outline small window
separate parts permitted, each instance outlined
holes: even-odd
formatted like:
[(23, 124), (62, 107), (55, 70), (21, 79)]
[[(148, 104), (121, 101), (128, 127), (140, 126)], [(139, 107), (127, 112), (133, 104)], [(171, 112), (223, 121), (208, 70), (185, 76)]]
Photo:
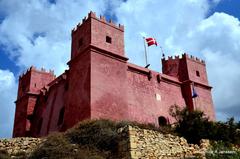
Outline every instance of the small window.
[(81, 37), (78, 42), (78, 48), (80, 48), (83, 44), (83, 39)]
[(35, 89), (37, 86), (36, 82), (34, 85)]
[(41, 118), (38, 123), (37, 132), (37, 134), (40, 134), (41, 129), (43, 120), (43, 118)]
[(200, 75), (199, 71), (196, 71), (196, 76), (200, 77)]
[(59, 115), (59, 117), (57, 125), (59, 126), (63, 124), (64, 114), (65, 108), (63, 108), (65, 107), (61, 108)]
[(111, 37), (107, 36), (106, 37), (106, 42), (108, 43), (112, 43), (112, 41)]
[(167, 125), (167, 121), (165, 117), (161, 116), (157, 118), (159, 119), (158, 120), (159, 126), (166, 126)]

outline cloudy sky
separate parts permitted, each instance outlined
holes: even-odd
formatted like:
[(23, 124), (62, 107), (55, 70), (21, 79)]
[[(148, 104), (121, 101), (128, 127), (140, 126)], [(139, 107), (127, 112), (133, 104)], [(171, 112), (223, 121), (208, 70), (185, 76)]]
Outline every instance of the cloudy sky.
[[(18, 82), (18, 76), (33, 64), (39, 68), (54, 69), (57, 76), (67, 68), (66, 64), (70, 57), (70, 49), (71, 29), (91, 10), (97, 13), (97, 15), (105, 15), (107, 19), (111, 18), (117, 23), (125, 24), (125, 51), (131, 62), (140, 65), (144, 65), (143, 43), (141, 35), (152, 36), (156, 38), (158, 42), (164, 49), (166, 55), (177, 55), (185, 52), (201, 58), (206, 61), (209, 80), (213, 88), (213, 97), (217, 116), (217, 120), (225, 120), (233, 115), (238, 120), (240, 120), (240, 98), (238, 97), (240, 90), (240, 0), (148, 0), (73, 0), (0, 0), (0, 109), (0, 138), (5, 137), (11, 137), (14, 117), (16, 94)], [(148, 49), (150, 51), (149, 60), (151, 64), (151, 69), (161, 72), (161, 51), (159, 47), (152, 47)]]

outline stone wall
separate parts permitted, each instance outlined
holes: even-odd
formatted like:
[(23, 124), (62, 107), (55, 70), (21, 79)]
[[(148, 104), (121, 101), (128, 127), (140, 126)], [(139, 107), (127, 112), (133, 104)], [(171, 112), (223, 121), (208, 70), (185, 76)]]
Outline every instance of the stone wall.
[[(187, 157), (200, 156), (204, 157), (205, 153), (210, 145), (208, 140), (202, 140), (200, 146), (187, 143), (186, 139), (168, 134), (163, 134), (157, 131), (144, 129), (139, 128), (135, 126), (126, 126), (117, 130), (120, 136), (119, 147), (119, 158), (126, 159), (148, 159), (171, 158), (183, 158)], [(30, 154), (39, 144), (45, 140), (41, 138), (14, 138), (10, 139), (0, 139), (0, 150), (6, 150), (12, 157), (18, 155), (16, 154), (23, 153)]]
[(0, 139), (0, 150), (6, 150), (10, 156), (13, 156), (19, 153), (25, 152), (23, 153), (29, 153), (33, 151), (36, 147), (38, 145), (44, 140), (40, 138), (32, 138), (22, 137), (20, 138), (4, 139)]
[(206, 151), (210, 145), (208, 140), (202, 140), (200, 146), (187, 143), (186, 139), (168, 134), (163, 134), (157, 131), (142, 129), (137, 127), (127, 126), (118, 130), (121, 135), (121, 140), (119, 143), (119, 150), (121, 158), (128, 159), (147, 159), (170, 158), (176, 158), (193, 157), (200, 156), (204, 157)]

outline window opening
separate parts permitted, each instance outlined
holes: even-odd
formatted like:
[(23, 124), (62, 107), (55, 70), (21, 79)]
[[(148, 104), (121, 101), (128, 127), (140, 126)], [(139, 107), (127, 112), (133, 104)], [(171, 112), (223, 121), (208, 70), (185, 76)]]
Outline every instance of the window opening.
[(199, 71), (196, 71), (196, 74), (199, 78), (200, 76), (200, 75)]
[(112, 43), (112, 41), (111, 37), (107, 36), (106, 37), (106, 42), (108, 43)]
[(60, 125), (62, 125), (64, 117), (65, 108), (63, 108), (65, 107), (61, 108), (59, 115), (58, 124), (57, 122), (58, 127)]

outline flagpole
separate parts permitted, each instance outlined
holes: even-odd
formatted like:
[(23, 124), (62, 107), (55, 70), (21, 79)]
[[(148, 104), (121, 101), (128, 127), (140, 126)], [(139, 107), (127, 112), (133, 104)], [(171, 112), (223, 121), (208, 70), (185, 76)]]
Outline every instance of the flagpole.
[(143, 37), (144, 46), (145, 52), (145, 57), (146, 67), (148, 65), (147, 52), (146, 46), (145, 37)]
[(165, 58), (165, 55), (161, 46), (160, 46), (162, 54), (162, 57)]

